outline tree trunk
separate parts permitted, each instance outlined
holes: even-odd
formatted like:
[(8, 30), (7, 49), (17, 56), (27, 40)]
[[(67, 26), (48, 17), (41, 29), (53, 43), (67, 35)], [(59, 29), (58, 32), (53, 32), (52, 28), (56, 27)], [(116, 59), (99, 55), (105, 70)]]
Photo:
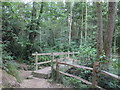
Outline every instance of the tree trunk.
[(104, 49), (107, 60), (107, 62), (108, 62), (106, 66), (107, 66), (107, 70), (108, 68), (110, 63), (110, 59), (112, 44), (113, 33), (114, 31), (115, 23), (116, 9), (116, 2), (109, 2), (108, 9), (108, 13), (107, 20), (108, 18), (107, 23), (107, 29), (105, 34), (104, 45)]
[(30, 32), (29, 37), (30, 42), (33, 43), (36, 36), (36, 33), (33, 31), (36, 29), (34, 23), (35, 23), (36, 13), (35, 2), (33, 2), (33, 3), (32, 16), (30, 29), (32, 32)]
[(70, 14), (68, 20), (69, 18), (68, 22), (69, 20), (69, 44), (70, 46), (71, 38), (71, 34), (72, 22), (72, 3), (71, 1), (70, 8)]
[(39, 29), (41, 18), (41, 16), (43, 12), (43, 6), (44, 8), (43, 1), (41, 4), (39, 16), (37, 21), (37, 25), (36, 29), (39, 30), (40, 35), (39, 33), (40, 41), (38, 42), (41, 42), (41, 39), (42, 35), (41, 37), (42, 33), (40, 29)]
[(87, 8), (87, 2), (86, 5), (86, 14), (85, 18), (86, 16), (85, 21), (85, 42), (87, 39), (87, 13), (88, 15)]
[(102, 8), (101, 3), (97, 2), (96, 7), (97, 5), (97, 59), (100, 58), (101, 54), (102, 56), (103, 48), (103, 26), (102, 13)]
[(83, 9), (83, 4), (82, 7), (82, 22), (81, 31), (81, 35), (80, 44), (82, 45), (83, 33), (83, 12), (84, 14)]

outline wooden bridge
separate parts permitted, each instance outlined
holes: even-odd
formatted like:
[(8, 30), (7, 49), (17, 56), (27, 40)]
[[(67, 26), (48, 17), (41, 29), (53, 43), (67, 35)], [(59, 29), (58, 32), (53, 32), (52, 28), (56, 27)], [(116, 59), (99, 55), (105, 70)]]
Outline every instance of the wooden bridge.
[[(56, 61), (57, 60), (61, 62), (65, 62), (69, 64), (73, 64), (74, 62), (74, 64), (78, 62), (75, 62), (75, 60), (70, 58), (70, 54), (71, 55), (75, 56), (73, 55), (78, 53), (76, 52), (60, 52), (56, 53), (36, 53), (31, 55), (35, 56), (35, 71), (33, 73), (34, 76), (44, 78), (50, 78), (51, 73), (52, 75), (52, 70), (55, 69), (56, 69), (56, 64), (54, 64)], [(38, 62), (38, 56), (51, 56), (51, 60), (42, 62)], [(47, 64), (47, 63), (51, 63), (51, 66), (50, 67), (46, 67), (39, 70), (38, 67), (38, 65)], [(61, 65), (60, 69), (63, 71), (65, 71), (69, 69), (69, 67), (64, 65)], [(64, 58), (56, 58), (55, 60), (55, 56), (64, 56)]]
[[(98, 62), (94, 62), (94, 64), (93, 68), (80, 65), (78, 65), (78, 61), (80, 60), (76, 60), (69, 57), (72, 55), (72, 56), (76, 56), (74, 55), (79, 53), (77, 52), (60, 52), (56, 53), (35, 53), (31, 55), (35, 56), (35, 72), (34, 70), (33, 75), (34, 77), (43, 78), (49, 78), (53, 76), (53, 70), (56, 70), (56, 77), (58, 81), (60, 79), (59, 75), (60, 77), (60, 74), (64, 74), (63, 75), (75, 78), (79, 80), (93, 88), (98, 88), (102, 90), (104, 90), (103, 88), (97, 85), (97, 73), (99, 73), (107, 76), (112, 77), (112, 78), (117, 80), (120, 81), (120, 77), (116, 75), (110, 73), (102, 70), (98, 70), (99, 63)], [(72, 67), (79, 68), (90, 70), (92, 71), (92, 82), (90, 82), (80, 77), (75, 76), (71, 74), (65, 73), (65, 71), (66, 71), (70, 68)], [(44, 56), (42, 55), (49, 56), (47, 55), (51, 56), (51, 60), (43, 62), (38, 62), (38, 56)], [(49, 67), (45, 67), (41, 69), (38, 69), (38, 65), (47, 64), (47, 63), (51, 63), (51, 66)], [(55, 58), (55, 56), (65, 56), (61, 58)]]

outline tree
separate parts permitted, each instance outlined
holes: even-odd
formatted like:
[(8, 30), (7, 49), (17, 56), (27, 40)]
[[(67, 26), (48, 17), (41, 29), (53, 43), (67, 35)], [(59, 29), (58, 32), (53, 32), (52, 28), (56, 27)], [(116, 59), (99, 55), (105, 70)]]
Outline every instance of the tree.
[(73, 5), (72, 7), (72, 2), (68, 5), (70, 5), (70, 9), (67, 11), (69, 11), (68, 14), (68, 21), (69, 33), (69, 42), (68, 42), (70, 46), (71, 40), (71, 35), (72, 23), (72, 9)]
[(107, 70), (110, 63), (110, 59), (111, 55), (110, 57), (111, 53), (112, 41), (115, 25), (115, 22), (116, 10), (117, 12), (116, 7), (116, 2), (109, 2), (108, 7), (108, 13), (107, 20), (108, 18), (107, 23), (107, 29), (105, 34), (104, 43), (104, 49), (107, 60), (107, 62), (108, 62), (106, 66), (107, 66)]
[(87, 26), (88, 28), (87, 19), (88, 15), (88, 11), (87, 8), (88, 10), (87, 5), (87, 1), (86, 4), (86, 10), (85, 23), (85, 42), (87, 38), (87, 28), (88, 30)]
[(100, 58), (101, 54), (102, 56), (103, 50), (103, 26), (102, 13), (102, 8), (101, 3), (97, 2), (96, 4), (97, 8), (97, 59)]

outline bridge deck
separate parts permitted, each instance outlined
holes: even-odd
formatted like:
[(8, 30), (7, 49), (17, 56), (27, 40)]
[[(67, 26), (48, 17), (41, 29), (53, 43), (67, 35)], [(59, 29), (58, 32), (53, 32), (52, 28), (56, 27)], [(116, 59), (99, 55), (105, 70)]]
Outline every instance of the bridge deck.
[(51, 67), (45, 67), (45, 68), (38, 70), (34, 71), (33, 74), (34, 77), (43, 78), (50, 78), (51, 71)]

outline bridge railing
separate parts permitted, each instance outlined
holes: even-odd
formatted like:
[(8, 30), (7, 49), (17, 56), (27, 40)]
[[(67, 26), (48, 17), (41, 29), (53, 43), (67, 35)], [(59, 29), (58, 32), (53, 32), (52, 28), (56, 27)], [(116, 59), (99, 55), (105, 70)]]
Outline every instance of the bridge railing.
[[(35, 56), (35, 70), (38, 70), (38, 65), (46, 64), (47, 63), (51, 63), (51, 68), (53, 71), (53, 64), (56, 60), (55, 61), (54, 56), (65, 55), (67, 55), (69, 58), (71, 54), (72, 55), (74, 56), (74, 55), (79, 53), (77, 52), (71, 52), (67, 51), (69, 52), (58, 52), (52, 53), (54, 52), (48, 53), (39, 53), (37, 52), (32, 54), (32, 56)], [(38, 56), (51, 56), (51, 60), (42, 62), (38, 62)]]
[[(94, 62), (94, 64), (93, 68), (80, 65), (76, 65), (70, 64), (63, 62), (59, 62), (57, 58), (56, 63), (56, 72), (57, 80), (59, 80), (59, 74), (63, 74), (63, 75), (75, 78), (83, 82), (84, 83), (85, 83), (93, 88), (98, 88), (102, 90), (105, 90), (103, 88), (97, 85), (97, 77), (98, 69), (97, 68), (99, 64), (98, 62)], [(90, 70), (92, 71), (92, 82), (90, 82), (80, 77), (78, 77), (74, 75), (66, 73), (63, 72), (59, 70), (59, 66), (60, 68), (59, 64), (66, 65), (74, 67), (79, 68)], [(120, 81), (120, 76), (118, 76), (114, 74), (112, 74), (108, 72), (101, 70), (99, 70), (99, 74), (100, 73), (107, 76), (112, 77), (112, 78), (117, 80)]]

